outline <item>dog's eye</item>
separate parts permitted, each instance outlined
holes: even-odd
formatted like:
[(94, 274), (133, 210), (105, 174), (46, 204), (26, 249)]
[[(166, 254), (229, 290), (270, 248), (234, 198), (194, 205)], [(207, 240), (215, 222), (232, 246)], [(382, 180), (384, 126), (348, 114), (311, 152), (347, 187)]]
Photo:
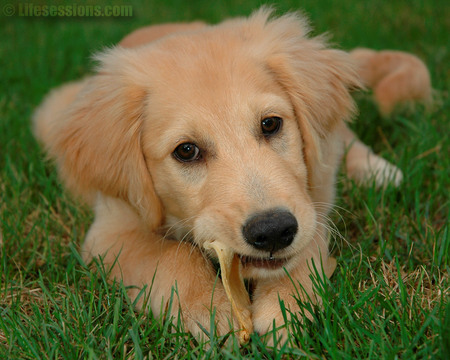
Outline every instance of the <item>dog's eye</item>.
[(201, 154), (200, 150), (195, 144), (191, 143), (182, 143), (174, 150), (173, 155), (178, 161), (183, 162), (190, 162), (198, 160), (201, 158)]
[(275, 116), (271, 117), (264, 118), (261, 122), (261, 126), (262, 132), (265, 137), (269, 137), (277, 133), (278, 133), (281, 128), (282, 124), (282, 118)]

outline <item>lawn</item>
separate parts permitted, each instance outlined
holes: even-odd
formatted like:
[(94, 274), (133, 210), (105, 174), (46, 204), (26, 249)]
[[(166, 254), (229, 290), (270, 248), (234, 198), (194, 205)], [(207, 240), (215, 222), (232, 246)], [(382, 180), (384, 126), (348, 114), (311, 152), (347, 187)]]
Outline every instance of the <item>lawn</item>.
[[(341, 235), (332, 240), (331, 247), (339, 265), (329, 282), (317, 284), (324, 301), (324, 309), (313, 309), (314, 321), (299, 316), (292, 326), (292, 345), (273, 350), (266, 347), (258, 335), (253, 335), (250, 344), (240, 349), (232, 341), (221, 349), (222, 339), (212, 338), (210, 346), (199, 344), (179, 326), (134, 310), (123, 286), (106, 282), (104, 273), (93, 274), (79, 258), (80, 247), (93, 215), (64, 191), (56, 176), (54, 167), (46, 161), (30, 130), (30, 118), (33, 110), (52, 87), (89, 74), (93, 66), (92, 53), (115, 43), (131, 30), (149, 23), (201, 19), (215, 23), (228, 16), (247, 15), (263, 3), (259, 0), (238, 1), (178, 0), (129, 0), (124, 3), (132, 6), (133, 17), (99, 18), (23, 17), (18, 14), (18, 3), (11, 1), (0, 6), (0, 197), (0, 359), (79, 359), (246, 358), (261, 359), (303, 357), (314, 359), (447, 359), (450, 353), (449, 250), (450, 129), (449, 68), (450, 4), (445, 0), (340, 0), (277, 1), (278, 12), (302, 9), (310, 18), (316, 33), (329, 32), (335, 45), (344, 49), (362, 46), (377, 49), (388, 48), (413, 52), (425, 61), (430, 70), (435, 91), (435, 104), (429, 112), (419, 106), (414, 111), (398, 112), (384, 119), (380, 116), (368, 93), (355, 94), (361, 111), (352, 126), (364, 141), (403, 170), (405, 178), (400, 188), (357, 187), (341, 173), (339, 177), (337, 207), (330, 217)], [(102, 1), (79, 1), (72, 3), (102, 5)], [(16, 12), (12, 17), (5, 15), (12, 3)]]

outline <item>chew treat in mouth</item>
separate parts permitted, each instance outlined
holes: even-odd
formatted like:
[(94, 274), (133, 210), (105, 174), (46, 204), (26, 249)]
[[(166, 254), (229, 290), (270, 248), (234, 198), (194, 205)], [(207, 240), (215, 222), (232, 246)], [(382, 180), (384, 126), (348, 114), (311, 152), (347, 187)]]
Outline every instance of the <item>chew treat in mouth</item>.
[(228, 246), (218, 241), (213, 241), (204, 244), (205, 249), (213, 249), (217, 254), (220, 265), (222, 277), (222, 282), (227, 295), (230, 300), (233, 312), (239, 323), (240, 329), (238, 337), (241, 344), (244, 344), (248, 342), (250, 338), (250, 334), (253, 330), (253, 326), (251, 318), (250, 305), (250, 301), (248, 293), (245, 287), (241, 272), (241, 260), (238, 255), (231, 250)]

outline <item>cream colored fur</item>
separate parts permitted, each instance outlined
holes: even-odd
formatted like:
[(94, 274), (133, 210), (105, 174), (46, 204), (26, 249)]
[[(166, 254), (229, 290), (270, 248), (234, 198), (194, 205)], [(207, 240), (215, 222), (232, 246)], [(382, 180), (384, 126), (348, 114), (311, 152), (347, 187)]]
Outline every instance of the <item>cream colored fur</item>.
[(364, 84), (374, 89), (374, 94), (375, 100), (379, 107), (381, 114), (388, 115), (395, 109), (397, 105), (407, 105), (419, 101), (423, 102), (426, 105), (430, 105), (432, 100), (432, 92), (430, 74), (425, 64), (417, 57), (411, 54), (399, 51), (376, 51), (369, 49), (360, 48), (352, 50), (350, 54), (355, 60)]
[[(287, 259), (286, 267), (295, 283), (300, 283), (314, 299), (309, 267), (313, 260), (320, 270), (320, 260), (327, 266), (328, 250), (328, 232), (323, 220), (333, 206), (337, 169), (347, 146), (346, 162), (349, 175), (362, 182), (374, 175), (381, 186), (392, 176), (399, 182), (402, 175), (397, 168), (375, 155), (348, 130), (345, 121), (351, 118), (356, 108), (348, 90), (360, 86), (359, 76), (349, 55), (345, 52), (328, 48), (322, 39), (309, 37), (305, 19), (295, 14), (272, 18), (269, 10), (261, 9), (248, 18), (234, 19), (215, 26), (177, 24), (163, 28), (167, 37), (159, 38), (159, 27), (153, 35), (151, 27), (126, 37), (122, 44), (99, 55), (98, 72), (89, 78), (52, 91), (34, 115), (34, 132), (56, 164), (61, 178), (71, 190), (93, 205), (95, 220), (88, 233), (82, 250), (86, 261), (100, 255), (107, 266), (116, 263), (111, 275), (122, 279), (126, 285), (151, 288), (150, 298), (152, 311), (158, 316), (164, 310), (174, 286), (178, 289), (172, 315), (180, 309), (187, 329), (201, 338), (202, 332), (197, 324), (209, 329), (211, 305), (215, 308), (219, 334), (226, 333), (233, 318), (229, 301), (210, 261), (202, 249), (202, 243), (215, 238), (225, 242), (239, 254), (256, 257), (268, 255), (245, 244), (241, 231), (244, 221), (253, 213), (275, 207), (288, 208), (299, 222), (299, 231), (293, 243), (275, 255)], [(253, 296), (252, 315), (255, 330), (260, 333), (285, 323), (278, 303), (281, 298), (292, 312), (299, 308), (292, 295), (296, 291), (283, 269), (270, 270), (249, 267), (244, 269), (244, 276), (255, 280), (256, 286)], [(204, 160), (194, 164), (181, 164), (171, 155), (176, 146), (185, 141), (196, 142), (204, 151)], [(261, 119), (268, 115), (282, 117), (283, 125), (280, 133), (268, 141), (260, 135)], [(143, 41), (143, 34), (157, 40), (148, 44)], [(134, 290), (130, 294), (133, 298), (139, 290)]]

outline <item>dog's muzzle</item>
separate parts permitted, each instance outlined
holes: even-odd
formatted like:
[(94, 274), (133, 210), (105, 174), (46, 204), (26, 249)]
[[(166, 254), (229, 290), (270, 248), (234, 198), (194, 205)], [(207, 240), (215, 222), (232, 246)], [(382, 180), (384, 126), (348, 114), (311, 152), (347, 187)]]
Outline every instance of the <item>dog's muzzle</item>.
[(256, 249), (268, 252), (271, 256), (278, 251), (287, 247), (292, 243), (298, 230), (298, 222), (292, 213), (286, 210), (278, 209), (271, 210), (256, 214), (252, 216), (247, 220), (242, 229), (243, 236), (247, 243), (251, 245)]

